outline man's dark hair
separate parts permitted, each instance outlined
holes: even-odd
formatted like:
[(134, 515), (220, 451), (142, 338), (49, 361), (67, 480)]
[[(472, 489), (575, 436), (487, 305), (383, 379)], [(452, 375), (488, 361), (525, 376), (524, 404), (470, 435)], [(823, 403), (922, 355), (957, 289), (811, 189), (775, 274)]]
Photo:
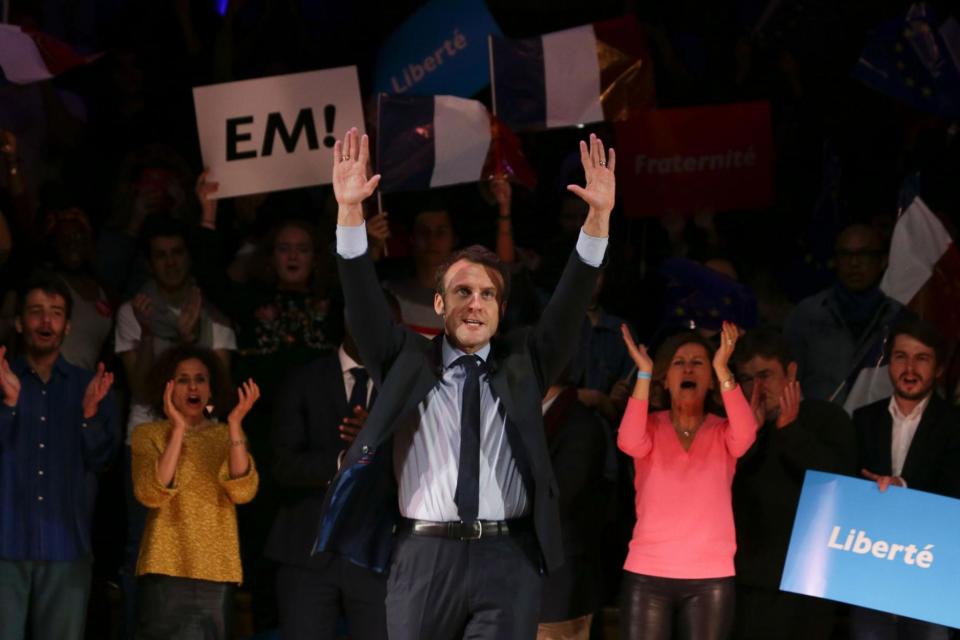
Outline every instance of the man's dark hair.
[(947, 353), (947, 343), (941, 332), (931, 322), (918, 318), (913, 318), (898, 322), (891, 329), (886, 347), (886, 355), (888, 359), (891, 355), (893, 347), (897, 336), (904, 335), (911, 337), (931, 348), (935, 354), (937, 367), (946, 363)]
[(59, 295), (65, 300), (65, 318), (69, 321), (71, 317), (73, 306), (72, 294), (62, 279), (50, 272), (40, 272), (31, 276), (20, 288), (17, 302), (16, 315), (21, 318), (25, 309), (26, 298), (29, 293), (36, 290), (40, 290), (49, 295)]
[(166, 383), (174, 377), (178, 365), (186, 360), (195, 359), (203, 363), (208, 370), (211, 394), (210, 402), (214, 407), (216, 414), (224, 418), (233, 407), (237, 399), (232, 389), (230, 380), (223, 362), (212, 349), (190, 345), (178, 345), (162, 353), (150, 372), (148, 382), (150, 393), (150, 403), (156, 415), (164, 416), (164, 394)]
[(182, 238), (189, 252), (189, 231), (187, 226), (184, 222), (166, 215), (159, 214), (150, 216), (145, 222), (142, 229), (141, 236), (142, 248), (144, 253), (149, 259), (150, 251), (150, 244), (153, 239), (160, 237), (178, 237)]
[(454, 252), (437, 269), (435, 279), (435, 291), (442, 296), (444, 295), (444, 283), (445, 275), (452, 265), (461, 260), (465, 260), (483, 266), (487, 271), (499, 276), (499, 280), (495, 277), (491, 277), (498, 289), (498, 301), (501, 305), (509, 298), (510, 286), (510, 274), (506, 266), (494, 252), (481, 245), (472, 245)]
[(772, 328), (758, 328), (747, 332), (738, 342), (732, 360), (735, 365), (741, 365), (757, 356), (777, 360), (785, 371), (791, 362), (796, 362), (789, 343), (782, 333)]

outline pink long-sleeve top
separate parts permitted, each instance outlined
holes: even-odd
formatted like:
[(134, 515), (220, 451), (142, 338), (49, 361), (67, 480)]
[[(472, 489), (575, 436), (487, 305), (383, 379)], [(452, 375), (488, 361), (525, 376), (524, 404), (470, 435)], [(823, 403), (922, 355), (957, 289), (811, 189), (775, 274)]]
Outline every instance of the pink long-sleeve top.
[(755, 440), (757, 424), (748, 402), (738, 386), (721, 394), (728, 419), (711, 414), (706, 416), (688, 451), (684, 449), (672, 424), (669, 410), (648, 414), (648, 401), (630, 399), (619, 430), (618, 447), (634, 459), (637, 519), (624, 568), (633, 573), (670, 578), (701, 579), (733, 576), (736, 545), (731, 499), (731, 487), (737, 459), (745, 453)]

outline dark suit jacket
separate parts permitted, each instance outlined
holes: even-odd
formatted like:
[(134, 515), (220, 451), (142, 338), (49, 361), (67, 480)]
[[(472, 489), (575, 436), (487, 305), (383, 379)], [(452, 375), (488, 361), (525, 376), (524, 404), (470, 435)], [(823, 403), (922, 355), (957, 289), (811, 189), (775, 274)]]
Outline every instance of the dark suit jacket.
[(279, 489), (280, 505), (266, 544), (265, 556), (282, 563), (319, 569), (329, 561), (329, 554), (311, 554), (316, 538), (316, 528), (326, 491), (337, 470), (337, 457), (347, 446), (339, 437), (339, 423), (348, 412), (345, 388), (338, 355), (334, 352), (320, 357), (311, 363), (291, 372), (279, 389), (272, 432), (274, 457), (273, 472)]
[[(927, 405), (913, 438), (900, 475), (906, 480), (909, 488), (960, 498), (960, 422), (956, 409), (934, 394)], [(891, 447), (892, 443), (892, 418), (888, 410), (889, 397), (856, 410), (852, 418), (857, 431), (859, 468), (866, 469), (881, 475), (892, 475)]]
[(551, 573), (544, 582), (541, 600), (540, 622), (557, 622), (592, 613), (599, 607), (602, 590), (600, 564), (601, 538), (609, 497), (613, 495), (613, 483), (603, 476), (608, 446), (612, 449), (613, 443), (605, 425), (595, 413), (578, 401), (576, 388), (567, 387), (557, 397), (544, 417), (548, 447), (559, 486), (559, 505), (565, 561), (560, 569)]
[[(436, 385), (443, 369), (440, 354), (442, 335), (430, 342), (393, 322), (369, 256), (365, 255), (354, 259), (337, 258), (345, 298), (348, 323), (362, 358), (378, 390), (378, 398), (361, 433), (350, 448), (326, 498), (315, 550), (341, 553), (360, 565), (386, 571), (393, 545), (393, 529), (398, 513), (395, 478), (392, 470), (392, 434)], [(506, 411), (507, 435), (512, 451), (523, 474), (532, 503), (532, 518), (539, 547), (547, 571), (563, 563), (557, 488), (544, 435), (541, 401), (547, 387), (561, 372), (575, 349), (580, 323), (588, 304), (599, 270), (585, 264), (574, 253), (536, 327), (516, 330), (494, 340), (487, 364), (491, 386)]]

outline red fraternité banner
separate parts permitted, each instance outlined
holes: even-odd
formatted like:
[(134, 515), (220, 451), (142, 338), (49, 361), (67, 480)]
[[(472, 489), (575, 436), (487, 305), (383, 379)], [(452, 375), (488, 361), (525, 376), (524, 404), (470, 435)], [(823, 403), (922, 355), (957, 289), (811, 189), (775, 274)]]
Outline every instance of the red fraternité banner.
[(616, 124), (616, 139), (618, 187), (622, 194), (625, 214), (629, 217), (666, 215), (670, 213), (688, 215), (703, 211), (720, 211), (764, 208), (773, 204), (773, 171), (774, 161), (769, 102), (751, 102), (717, 106), (649, 110), (630, 120)]

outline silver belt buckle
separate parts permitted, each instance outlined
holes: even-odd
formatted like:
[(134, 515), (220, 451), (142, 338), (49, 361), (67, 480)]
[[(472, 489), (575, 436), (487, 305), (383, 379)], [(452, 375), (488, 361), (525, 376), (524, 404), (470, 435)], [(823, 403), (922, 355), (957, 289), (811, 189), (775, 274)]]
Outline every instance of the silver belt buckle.
[(478, 519), (469, 525), (470, 531), (468, 535), (464, 535), (464, 531), (466, 527), (466, 523), (461, 523), (461, 534), (460, 541), (477, 540), (482, 539), (482, 524)]

